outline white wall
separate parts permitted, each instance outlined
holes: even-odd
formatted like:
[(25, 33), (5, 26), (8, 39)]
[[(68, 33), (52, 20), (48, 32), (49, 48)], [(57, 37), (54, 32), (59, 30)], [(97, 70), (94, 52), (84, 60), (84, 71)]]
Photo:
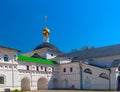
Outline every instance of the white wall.
[[(66, 59), (61, 60), (61, 65), (57, 66), (58, 65), (48, 65), (37, 63), (33, 63), (22, 61), (15, 61), (14, 56), (15, 55), (17, 55), (17, 51), (6, 49), (1, 48), (0, 51), (0, 58), (1, 56), (0, 65), (0, 75), (4, 75), (5, 77), (5, 84), (1, 85), (0, 86), (0, 90), (2, 90), (5, 88), (17, 89), (15, 88), (21, 89), (21, 80), (24, 78), (28, 77), (30, 80), (31, 90), (36, 90), (37, 88), (37, 81), (41, 78), (46, 78), (48, 84), (48, 88), (52, 88), (53, 84), (52, 83), (54, 78), (60, 81), (58, 82), (60, 88), (65, 88), (65, 84), (64, 83), (65, 79), (68, 80), (68, 88), (71, 88), (72, 85), (74, 85), (76, 89), (80, 89), (80, 70), (79, 63), (77, 62), (71, 63), (71, 61), (69, 58), (68, 60)], [(83, 78), (83, 88), (85, 88), (85, 82), (86, 78), (89, 78), (91, 80), (91, 84), (90, 89), (109, 89), (109, 80), (107, 79), (101, 78), (98, 76), (102, 73), (107, 73), (105, 74), (109, 75), (109, 71), (101, 68), (95, 67), (90, 65), (82, 64), (82, 66), (83, 72), (82, 70)], [(106, 57), (94, 58), (94, 61), (90, 61), (98, 65), (105, 66), (105, 65), (109, 67), (113, 61), (113, 60), (118, 59), (120, 59), (120, 55), (115, 55), (117, 56)], [(113, 90), (116, 90), (117, 86), (117, 78), (119, 71), (113, 68), (111, 74), (111, 86)], [(46, 54), (47, 59), (53, 58), (57, 56), (57, 54), (52, 52), (47, 52), (42, 54)], [(3, 57), (4, 54), (7, 54), (9, 57), (9, 62), (4, 62)], [(92, 75), (85, 73), (84, 74), (84, 69), (85, 69), (87, 68), (91, 69), (92, 73)], [(29, 65), (29, 69), (31, 70), (26, 70), (26, 65)], [(73, 72), (70, 72), (70, 68), (72, 67), (73, 68)], [(40, 67), (39, 68), (39, 71), (37, 71), (36, 66)], [(66, 72), (63, 72), (63, 69), (66, 68)], [(45, 71), (45, 66), (47, 70), (47, 72), (45, 72)], [(43, 69), (41, 69), (41, 66), (43, 66)], [(52, 70), (54, 67), (54, 73)], [(53, 54), (53, 56), (50, 55)]]
[[(48, 88), (52, 88), (52, 83), (53, 81), (52, 80), (56, 77), (57, 79), (58, 75), (58, 66), (56, 65), (49, 65), (34, 63), (30, 63), (22, 61), (17, 62), (19, 63), (18, 69), (19, 75), (19, 86), (21, 83), (21, 79), (26, 78), (24, 77), (29, 77), (31, 84), (31, 90), (37, 90), (37, 83), (40, 78), (45, 78), (47, 81)], [(26, 65), (29, 65), (30, 69), (31, 70), (26, 70)], [(39, 68), (39, 71), (37, 71), (36, 66), (40, 67)], [(47, 71), (45, 73), (45, 66), (46, 68)], [(41, 65), (43, 68), (44, 69), (41, 69)], [(53, 70), (54, 67), (54, 72)]]
[[(3, 63), (12, 63), (17, 64), (17, 51), (13, 50), (11, 50), (4, 48), (0, 48), (0, 59), (1, 57), (0, 62)], [(4, 61), (4, 55), (8, 55), (9, 57), (9, 61), (7, 62)], [(16, 58), (13, 56), (16, 55)]]
[[(84, 90), (86, 87), (85, 82), (86, 78), (90, 79), (90, 85), (91, 83), (90, 88), (91, 89), (103, 89), (101, 90), (105, 89), (109, 90), (109, 79), (105, 79), (98, 76), (102, 73), (106, 73), (109, 77), (109, 71), (101, 68), (101, 69), (93, 66), (82, 64), (83, 74), (83, 86)], [(87, 67), (88, 68), (92, 71), (92, 74), (85, 73), (84, 71)]]
[(59, 63), (61, 64), (70, 63), (71, 62), (71, 58), (65, 57), (61, 57)]
[(54, 52), (50, 51), (47, 51), (46, 54), (46, 59), (50, 59), (55, 58), (58, 54)]
[[(17, 70), (17, 51), (11, 49), (5, 48), (0, 48), (0, 76), (2, 76), (2, 74), (5, 78), (5, 84), (1, 84), (0, 86), (0, 90), (4, 90), (4, 88), (9, 88), (13, 89), (13, 87), (17, 87), (17, 83), (16, 79), (18, 78)], [(9, 61), (4, 61), (4, 55), (8, 55), (8, 57)], [(16, 56), (16, 57), (14, 56), (15, 54)]]
[(117, 85), (118, 82), (117, 77), (118, 79), (118, 75), (119, 73), (118, 68), (112, 68), (111, 71), (112, 69), (111, 76), (111, 89), (113, 90), (117, 90), (118, 84)]
[[(72, 63), (62, 64), (59, 66), (59, 81), (60, 83), (59, 84), (60, 88), (65, 88), (65, 82), (64, 84), (65, 79), (68, 80), (68, 88), (71, 88), (72, 85), (74, 85), (76, 89), (80, 89), (80, 76), (79, 71), (80, 73), (79, 68), (79, 64), (77, 61), (76, 63)], [(73, 72), (70, 72), (70, 67), (74, 68), (73, 69)], [(66, 68), (66, 72), (63, 72), (63, 69)]]

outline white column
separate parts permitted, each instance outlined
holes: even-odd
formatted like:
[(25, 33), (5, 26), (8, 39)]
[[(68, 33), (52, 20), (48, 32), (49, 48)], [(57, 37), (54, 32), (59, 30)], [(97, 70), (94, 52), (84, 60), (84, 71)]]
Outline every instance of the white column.
[(44, 36), (43, 38), (43, 42), (48, 42), (49, 44), (49, 36), (47, 37)]

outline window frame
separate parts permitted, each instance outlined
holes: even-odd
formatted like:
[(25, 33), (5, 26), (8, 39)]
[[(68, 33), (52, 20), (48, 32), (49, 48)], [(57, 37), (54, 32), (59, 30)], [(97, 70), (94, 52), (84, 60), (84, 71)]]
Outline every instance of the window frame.
[(51, 56), (53, 57), (54, 55), (52, 52)]
[(73, 68), (71, 66), (70, 68), (70, 72), (73, 72)]
[(6, 80), (4, 75), (0, 75), (0, 77), (4, 78), (3, 79), (3, 83), (0, 83), (0, 85), (4, 85), (5, 84), (5, 80)]
[(30, 70), (29, 65), (26, 65), (26, 70)]
[(66, 68), (63, 68), (63, 72), (66, 72)]
[(6, 53), (3, 57), (3, 58), (5, 62), (9, 62), (9, 57)]
[(88, 68), (86, 68), (85, 70), (84, 68), (84, 73), (91, 74), (92, 74), (92, 70)]
[(105, 73), (101, 73), (99, 76), (100, 78), (109, 79), (109, 76)]
[(40, 70), (43, 70), (43, 66), (39, 67), (42, 69)]
[(44, 67), (44, 71), (47, 72), (47, 67)]
[(39, 71), (39, 66), (36, 66), (36, 70)]

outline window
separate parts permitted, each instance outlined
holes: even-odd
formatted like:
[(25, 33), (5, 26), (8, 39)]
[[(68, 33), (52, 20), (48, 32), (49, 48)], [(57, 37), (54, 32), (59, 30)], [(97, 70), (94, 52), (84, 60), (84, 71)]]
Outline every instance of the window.
[(72, 58), (67, 58), (70, 59)]
[(39, 71), (39, 67), (37, 66), (36, 65), (36, 70)]
[(17, 69), (17, 66), (14, 66), (15, 69)]
[(9, 68), (12, 68), (12, 66), (9, 66)]
[(53, 56), (53, 54), (50, 55)]
[(27, 70), (29, 70), (29, 65), (26, 66)]
[(74, 71), (73, 70), (72, 66), (71, 68), (70, 66), (70, 72)]
[(5, 68), (8, 68), (8, 66), (5, 66)]
[(92, 71), (88, 68), (87, 67), (84, 71), (85, 73), (92, 74)]
[(4, 61), (9, 61), (8, 55), (4, 55)]
[(16, 57), (18, 56), (14, 55), (14, 59), (16, 62)]
[(105, 79), (109, 79), (108, 75), (106, 73), (102, 73), (98, 76)]
[(118, 71), (120, 71), (120, 65), (118, 68)]
[(54, 66), (52, 69), (52, 72), (54, 72)]
[(45, 68), (45, 73), (47, 70), (45, 66)]
[(4, 84), (4, 77), (2, 76), (0, 76), (0, 84)]
[(43, 69), (43, 66), (41, 66), (41, 69)]
[(63, 72), (66, 72), (66, 68), (65, 69), (64, 67)]

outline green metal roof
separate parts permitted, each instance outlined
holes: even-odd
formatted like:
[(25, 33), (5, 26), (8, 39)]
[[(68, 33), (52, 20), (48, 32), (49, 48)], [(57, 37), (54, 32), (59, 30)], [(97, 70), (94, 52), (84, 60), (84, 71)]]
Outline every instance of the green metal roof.
[(39, 58), (35, 58), (26, 56), (18, 56), (18, 60), (21, 61), (31, 62), (36, 63), (46, 64), (51, 65), (57, 65), (57, 63), (55, 61), (43, 59)]

